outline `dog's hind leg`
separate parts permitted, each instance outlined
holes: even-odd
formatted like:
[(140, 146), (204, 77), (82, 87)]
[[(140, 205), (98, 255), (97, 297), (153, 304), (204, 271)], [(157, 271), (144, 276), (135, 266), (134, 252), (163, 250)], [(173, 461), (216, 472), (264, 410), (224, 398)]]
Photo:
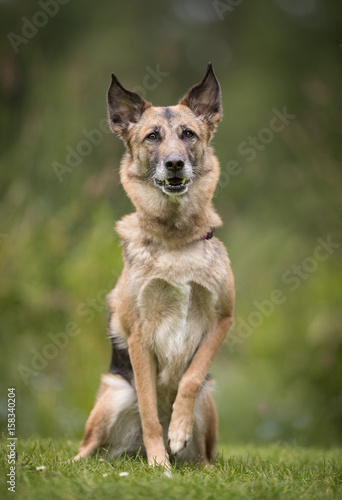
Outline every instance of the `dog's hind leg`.
[[(95, 405), (86, 423), (84, 436), (81, 445), (79, 453), (74, 457), (74, 461), (87, 457), (100, 447), (110, 443), (110, 438), (111, 432), (117, 421), (120, 414), (131, 407), (136, 403), (136, 393), (132, 386), (124, 379), (119, 375), (108, 374), (102, 376), (102, 380)], [(126, 436), (122, 436), (123, 441)]]
[(218, 417), (215, 403), (212, 394), (209, 394), (207, 402), (207, 426), (205, 436), (205, 440), (206, 458), (209, 463), (214, 460), (216, 456), (217, 451), (218, 429)]
[(193, 438), (195, 443), (198, 456), (198, 461), (204, 466), (208, 466), (210, 462), (214, 459), (216, 455), (218, 432), (218, 418), (215, 404), (212, 393), (212, 389), (213, 381), (209, 379), (205, 383), (201, 390), (196, 403), (195, 411), (194, 434)]

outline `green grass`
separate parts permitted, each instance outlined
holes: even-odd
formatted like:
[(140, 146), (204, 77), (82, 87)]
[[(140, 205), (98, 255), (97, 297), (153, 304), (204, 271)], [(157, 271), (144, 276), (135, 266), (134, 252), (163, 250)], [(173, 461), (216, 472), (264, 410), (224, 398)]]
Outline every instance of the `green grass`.
[[(262, 499), (319, 499), (342, 498), (342, 450), (330, 450), (306, 449), (284, 445), (273, 445), (265, 447), (246, 446), (242, 447), (221, 447), (217, 459), (210, 470), (177, 464), (173, 466), (172, 477), (167, 477), (160, 468), (150, 469), (143, 458), (124, 458), (110, 462), (103, 461), (97, 457), (74, 463), (68, 461), (77, 452), (77, 443), (73, 442), (38, 440), (18, 441), (17, 447), (16, 478), (16, 496), (21, 499), (50, 500), (58, 499), (69, 500), (77, 498), (98, 500), (111, 498), (128, 499), (148, 498), (153, 499)], [(3, 439), (1, 451), (1, 489), (6, 490), (5, 475), (8, 471), (5, 447), (6, 441)], [(46, 469), (37, 472), (36, 467), (44, 465)], [(119, 472), (129, 472), (127, 476), (120, 476)], [(13, 493), (7, 492), (5, 498), (10, 498)]]

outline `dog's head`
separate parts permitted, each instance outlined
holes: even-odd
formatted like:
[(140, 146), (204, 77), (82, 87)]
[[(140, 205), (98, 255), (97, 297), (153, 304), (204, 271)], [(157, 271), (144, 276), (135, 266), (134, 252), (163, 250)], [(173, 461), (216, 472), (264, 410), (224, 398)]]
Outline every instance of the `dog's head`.
[(222, 116), (221, 93), (219, 84), (210, 62), (202, 80), (191, 88), (176, 106), (162, 107), (155, 107), (136, 93), (125, 89), (113, 74), (107, 97), (109, 120), (112, 131), (116, 133), (125, 141), (130, 158), (129, 163), (131, 181), (142, 181), (157, 189), (163, 196), (185, 194), (196, 181), (205, 176), (212, 168), (210, 159), (211, 151), (208, 147), (215, 128)]

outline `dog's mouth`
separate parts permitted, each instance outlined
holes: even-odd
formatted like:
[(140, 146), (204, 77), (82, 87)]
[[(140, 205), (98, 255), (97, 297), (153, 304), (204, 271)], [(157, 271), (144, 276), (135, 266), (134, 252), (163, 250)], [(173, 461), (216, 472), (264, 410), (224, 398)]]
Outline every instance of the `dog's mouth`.
[(187, 191), (190, 180), (191, 179), (187, 178), (174, 177), (168, 179), (160, 180), (156, 178), (155, 179), (155, 183), (162, 188), (164, 192), (169, 194), (174, 193), (181, 194)]

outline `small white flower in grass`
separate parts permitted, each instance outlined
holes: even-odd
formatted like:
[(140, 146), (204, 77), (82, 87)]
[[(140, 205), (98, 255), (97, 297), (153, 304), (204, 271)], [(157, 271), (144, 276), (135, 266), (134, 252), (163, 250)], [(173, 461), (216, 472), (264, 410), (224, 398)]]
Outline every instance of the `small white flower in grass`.
[(172, 478), (173, 477), (171, 472), (169, 471), (164, 471), (163, 474), (165, 476), (168, 478)]
[(127, 476), (130, 474), (127, 472), (120, 472), (119, 475), (121, 477)]
[(101, 475), (103, 476), (101, 477), (106, 477), (110, 474), (107, 473), (105, 473)]
[(42, 465), (43, 466), (37, 466), (36, 469), (38, 471), (42, 471), (46, 469), (46, 466)]

